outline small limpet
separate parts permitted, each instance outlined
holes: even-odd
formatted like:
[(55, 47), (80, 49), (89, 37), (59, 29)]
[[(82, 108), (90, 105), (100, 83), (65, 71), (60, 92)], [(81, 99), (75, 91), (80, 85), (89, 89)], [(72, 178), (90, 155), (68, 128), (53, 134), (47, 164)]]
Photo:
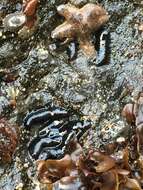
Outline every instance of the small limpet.
[(15, 12), (17, 13), (12, 13), (7, 15), (4, 19), (3, 21), (3, 25), (5, 29), (5, 30), (10, 31), (16, 31), (23, 27), (24, 24), (26, 23), (27, 19), (25, 14), (21, 12)]

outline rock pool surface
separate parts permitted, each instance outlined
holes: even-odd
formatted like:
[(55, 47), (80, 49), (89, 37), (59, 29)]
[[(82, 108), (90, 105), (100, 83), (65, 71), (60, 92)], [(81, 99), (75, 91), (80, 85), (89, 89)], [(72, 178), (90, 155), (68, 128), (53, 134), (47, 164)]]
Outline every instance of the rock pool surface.
[[(106, 64), (100, 67), (96, 67), (94, 61), (89, 60), (79, 51), (75, 60), (70, 61), (66, 52), (66, 48), (57, 52), (52, 49), (54, 42), (51, 38), (51, 32), (55, 27), (63, 22), (63, 18), (58, 15), (56, 11), (56, 7), (61, 4), (69, 2), (62, 0), (53, 0), (49, 1), (41, 0), (38, 7), (39, 23), (38, 28), (30, 38), (25, 40), (18, 38), (16, 34), (12, 34), (8, 32), (3, 32), (2, 24), (0, 28), (0, 114), (13, 122), (17, 123), (20, 127), (27, 112), (49, 103), (53, 103), (62, 107), (73, 110), (87, 118), (91, 119), (93, 123), (92, 128), (85, 144), (85, 148), (92, 147), (99, 147), (104, 144), (114, 141), (119, 136), (127, 136), (129, 130), (126, 124), (121, 117), (121, 111), (124, 105), (130, 101), (133, 92), (143, 86), (143, 31), (140, 30), (140, 26), (143, 22), (143, 0), (107, 0), (99, 1), (108, 12), (110, 16), (109, 21), (105, 27), (110, 31), (110, 42), (109, 57)], [(21, 135), (21, 139), (13, 160), (11, 164), (4, 166), (0, 166), (0, 189), (5, 190), (23, 189), (30, 190), (34, 190), (35, 186), (32, 181), (28, 177), (27, 171), (29, 166), (26, 154), (26, 143), (28, 140), (28, 133), (22, 130)], [(4, 15), (21, 9), (21, 1), (8, 1), (1, 0), (0, 5), (0, 22)], [(81, 6), (88, 2), (96, 3), (98, 1), (92, 0), (70, 0), (71, 3)], [(15, 101), (14, 107), (11, 102)]]

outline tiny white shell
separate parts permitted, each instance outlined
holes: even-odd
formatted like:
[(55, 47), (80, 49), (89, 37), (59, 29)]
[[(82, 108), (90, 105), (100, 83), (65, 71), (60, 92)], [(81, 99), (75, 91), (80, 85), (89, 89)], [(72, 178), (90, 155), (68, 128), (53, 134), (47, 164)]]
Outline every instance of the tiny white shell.
[(15, 12), (17, 13), (8, 14), (3, 20), (3, 25), (5, 29), (5, 30), (10, 31), (16, 31), (20, 29), (25, 23), (27, 19), (25, 14), (24, 14), (21, 12)]

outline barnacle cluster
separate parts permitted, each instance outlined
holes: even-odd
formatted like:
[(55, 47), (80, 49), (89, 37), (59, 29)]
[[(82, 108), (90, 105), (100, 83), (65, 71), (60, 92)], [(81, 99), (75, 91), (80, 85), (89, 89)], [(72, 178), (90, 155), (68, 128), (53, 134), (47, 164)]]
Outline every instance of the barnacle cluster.
[(4, 119), (0, 119), (0, 162), (7, 163), (11, 162), (12, 156), (15, 151), (16, 147), (17, 147), (18, 137), (18, 133), (16, 127)]

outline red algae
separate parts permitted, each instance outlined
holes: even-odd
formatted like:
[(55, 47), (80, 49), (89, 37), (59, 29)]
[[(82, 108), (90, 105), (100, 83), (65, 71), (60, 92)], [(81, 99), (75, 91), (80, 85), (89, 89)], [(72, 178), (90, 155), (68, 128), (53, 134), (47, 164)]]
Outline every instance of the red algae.
[(1, 119), (0, 122), (0, 162), (5, 163), (10, 163), (12, 159), (13, 153), (14, 153), (17, 146), (18, 138), (18, 134), (15, 126), (10, 124), (9, 122), (4, 119)]

